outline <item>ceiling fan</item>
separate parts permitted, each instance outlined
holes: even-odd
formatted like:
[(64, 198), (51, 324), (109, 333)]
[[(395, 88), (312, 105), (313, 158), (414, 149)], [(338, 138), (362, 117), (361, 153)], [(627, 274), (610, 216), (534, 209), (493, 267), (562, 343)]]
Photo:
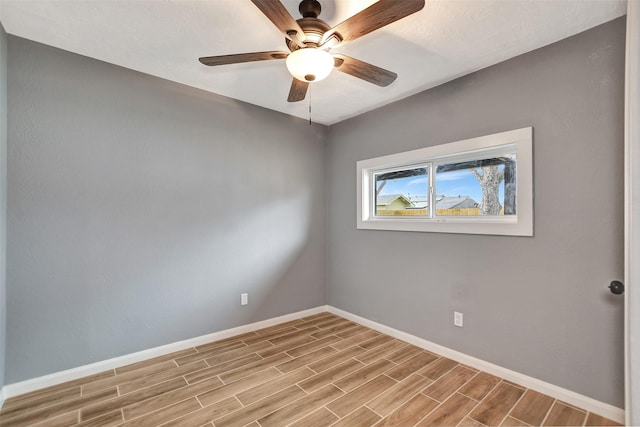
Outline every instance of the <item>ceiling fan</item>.
[(266, 60), (286, 59), (287, 69), (294, 76), (288, 97), (288, 102), (296, 102), (304, 99), (310, 82), (318, 81), (328, 76), (333, 68), (382, 87), (388, 86), (397, 78), (396, 73), (339, 53), (329, 54), (330, 50), (401, 19), (422, 9), (426, 0), (380, 0), (332, 28), (317, 16), (321, 13), (321, 4), (316, 0), (302, 0), (299, 5), (299, 12), (303, 15), (301, 19), (295, 20), (279, 0), (250, 0), (285, 35), (287, 46), (290, 52), (272, 51), (213, 56), (198, 58), (201, 63), (208, 66), (214, 66)]

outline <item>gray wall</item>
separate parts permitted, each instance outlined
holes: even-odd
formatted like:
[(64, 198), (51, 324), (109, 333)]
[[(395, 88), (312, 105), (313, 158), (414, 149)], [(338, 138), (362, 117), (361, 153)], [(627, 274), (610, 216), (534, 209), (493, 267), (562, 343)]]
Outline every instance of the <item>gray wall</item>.
[(5, 350), (6, 297), (6, 238), (7, 166), (7, 52), (7, 36), (1, 23), (0, 24), (0, 389), (4, 384)]
[[(9, 130), (7, 277), (7, 330), (6, 381), (11, 383), (141, 350), (325, 304), (326, 238), (325, 180), (326, 128), (284, 115), (10, 36), (8, 66)], [(249, 292), (249, 306), (240, 307), (240, 292)]]
[[(329, 248), (327, 280), (330, 304), (465, 353), (623, 408), (623, 298), (610, 295), (606, 288), (610, 280), (623, 278), (623, 137), (624, 19), (619, 19), (586, 32), (330, 127), (328, 153)], [(529, 126), (534, 126), (535, 238), (356, 230), (355, 167), (358, 160)], [(464, 312), (465, 328), (453, 326), (453, 310)]]

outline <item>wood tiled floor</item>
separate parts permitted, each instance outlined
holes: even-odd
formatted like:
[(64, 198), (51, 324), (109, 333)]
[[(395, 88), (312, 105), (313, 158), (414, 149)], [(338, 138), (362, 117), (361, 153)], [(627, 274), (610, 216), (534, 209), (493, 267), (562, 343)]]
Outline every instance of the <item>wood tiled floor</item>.
[(491, 375), (429, 352), (328, 313), (316, 315), (148, 360), (9, 399), (0, 412), (0, 426), (194, 426), (309, 427), (334, 426), (511, 426), (619, 425), (609, 420)]

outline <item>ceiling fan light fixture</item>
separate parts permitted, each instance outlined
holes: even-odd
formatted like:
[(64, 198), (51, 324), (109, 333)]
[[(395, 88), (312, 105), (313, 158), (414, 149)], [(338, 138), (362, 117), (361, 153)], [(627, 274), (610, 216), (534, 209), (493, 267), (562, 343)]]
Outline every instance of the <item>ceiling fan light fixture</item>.
[(291, 53), (283, 51), (269, 51), (200, 57), (199, 61), (206, 66), (215, 66), (286, 58), (286, 65), (293, 78), (287, 102), (298, 102), (304, 100), (311, 82), (319, 81), (327, 77), (334, 67), (344, 73), (381, 87), (387, 86), (397, 79), (397, 74), (371, 64), (337, 53), (330, 56), (329, 51), (346, 43), (350, 42), (419, 11), (425, 7), (425, 0), (379, 0), (333, 27), (317, 17), (321, 11), (321, 6), (318, 0), (302, 0), (299, 5), (300, 19), (293, 18), (281, 0), (250, 0), (286, 37), (285, 43)]
[(308, 82), (312, 82), (319, 81), (327, 77), (331, 72), (334, 66), (334, 59), (328, 52), (322, 49), (309, 47), (296, 50), (289, 55), (286, 60), (286, 64), (287, 68), (293, 77), (301, 81)]

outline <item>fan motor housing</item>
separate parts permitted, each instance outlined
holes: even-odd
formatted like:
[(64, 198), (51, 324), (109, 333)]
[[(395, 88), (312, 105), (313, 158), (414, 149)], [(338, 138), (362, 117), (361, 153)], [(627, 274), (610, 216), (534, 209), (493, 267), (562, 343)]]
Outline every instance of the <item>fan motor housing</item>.
[[(320, 19), (313, 17), (307, 17), (296, 20), (304, 32), (305, 34), (305, 39), (304, 44), (308, 47), (318, 47), (323, 35), (332, 28), (327, 23)], [(301, 48), (294, 41), (285, 39), (287, 46), (291, 52), (292, 52)]]

